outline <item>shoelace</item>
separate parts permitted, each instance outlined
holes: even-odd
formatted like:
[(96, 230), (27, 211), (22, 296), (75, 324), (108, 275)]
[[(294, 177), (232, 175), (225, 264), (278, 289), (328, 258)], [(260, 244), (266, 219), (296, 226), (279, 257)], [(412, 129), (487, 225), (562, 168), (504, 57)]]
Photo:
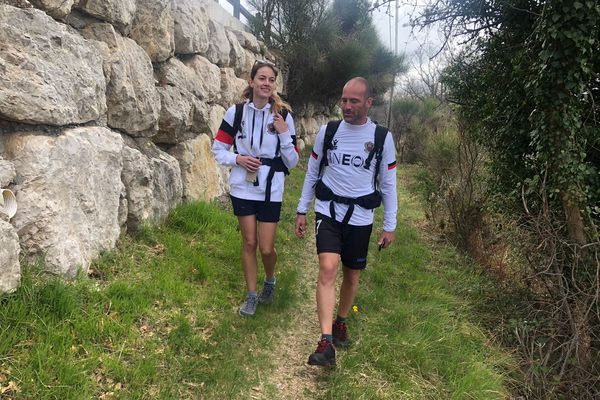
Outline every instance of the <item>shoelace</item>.
[(270, 297), (274, 290), (274, 285), (270, 284), (266, 284), (263, 286), (263, 290), (261, 296), (262, 297)]
[(250, 296), (246, 298), (246, 303), (250, 306), (254, 306), (254, 303), (255, 305), (257, 301), (257, 297), (255, 296)]
[(323, 353), (330, 344), (326, 339), (321, 339), (318, 343), (317, 349), (316, 352), (319, 353)]
[(337, 331), (338, 331), (338, 335), (335, 335), (345, 338), (346, 336), (346, 325), (343, 323), (335, 322), (334, 324)]

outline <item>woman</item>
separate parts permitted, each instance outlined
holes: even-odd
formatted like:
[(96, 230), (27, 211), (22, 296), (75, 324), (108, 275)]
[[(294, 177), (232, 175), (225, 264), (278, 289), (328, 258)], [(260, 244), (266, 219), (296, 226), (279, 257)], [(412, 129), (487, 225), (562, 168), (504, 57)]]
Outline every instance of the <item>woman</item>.
[[(265, 61), (257, 61), (251, 71), (248, 86), (243, 93), (245, 102), (230, 107), (226, 112), (213, 144), (212, 150), (218, 164), (232, 166), (230, 177), (230, 196), (234, 212), (238, 219), (242, 237), (242, 265), (248, 293), (239, 310), (240, 315), (251, 316), (255, 314), (257, 304), (271, 304), (275, 293), (275, 268), (277, 256), (274, 246), (276, 230), (280, 215), (284, 186), (285, 174), (298, 163), (299, 158), (295, 143), (295, 133), (293, 119), (289, 112), (291, 108), (276, 94), (275, 85), (278, 72), (273, 64)], [(260, 252), (265, 272), (265, 279), (261, 293), (257, 296), (257, 244)], [(236, 152), (229, 152), (232, 145)]]

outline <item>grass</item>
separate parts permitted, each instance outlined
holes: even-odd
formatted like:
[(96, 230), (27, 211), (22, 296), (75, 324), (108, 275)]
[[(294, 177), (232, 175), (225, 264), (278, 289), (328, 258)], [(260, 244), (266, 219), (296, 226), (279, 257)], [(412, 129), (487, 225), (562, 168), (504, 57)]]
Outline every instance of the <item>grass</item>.
[[(307, 259), (292, 233), (295, 207), (302, 184), (303, 172), (297, 168), (289, 178), (277, 240), (279, 264), (277, 301), (267, 310), (260, 307), (255, 318), (240, 318), (236, 313), (245, 291), (239, 261), (240, 239), (234, 215), (216, 203), (196, 203), (184, 205), (173, 211), (163, 226), (142, 228), (136, 235), (123, 237), (115, 250), (102, 255), (91, 267), (92, 273), (67, 282), (43, 275), (39, 266), (25, 266), (22, 285), (15, 293), (0, 297), (0, 397), (24, 399), (215, 399), (246, 398), (274, 368), (271, 355), (282, 339), (277, 335), (287, 327), (297, 304), (311, 300), (295, 290), (304, 268), (315, 268), (315, 260)], [(349, 318), (354, 347), (340, 354), (338, 369), (320, 373), (317, 397), (325, 399), (507, 399), (507, 372), (513, 363), (508, 353), (494, 346), (478, 324), (473, 305), (478, 299), (476, 287), (481, 287), (483, 279), (449, 247), (429, 244), (416, 229), (422, 213), (413, 195), (401, 185), (399, 223), (395, 245), (380, 252), (371, 247), (369, 266), (363, 277), (357, 300), (358, 311)]]
[[(428, 243), (416, 228), (423, 218), (417, 195), (409, 192), (402, 184), (399, 188), (399, 223), (394, 246), (379, 253), (373, 241), (370, 249), (371, 263), (361, 278), (361, 287), (355, 302), (359, 311), (351, 315), (349, 323), (352, 334), (357, 337), (353, 346), (343, 357), (342, 368), (327, 378), (327, 390), (320, 398), (367, 399), (377, 398), (398, 399), (500, 399), (509, 397), (507, 386), (509, 380), (508, 373), (516, 364), (509, 354), (495, 346), (476, 323), (477, 317), (473, 304), (480, 300), (476, 295), (458, 297), (458, 293), (483, 284), (486, 280), (477, 273), (476, 267), (447, 246)], [(401, 179), (407, 179), (407, 170), (399, 169)], [(375, 232), (380, 231), (381, 221), (377, 219)]]

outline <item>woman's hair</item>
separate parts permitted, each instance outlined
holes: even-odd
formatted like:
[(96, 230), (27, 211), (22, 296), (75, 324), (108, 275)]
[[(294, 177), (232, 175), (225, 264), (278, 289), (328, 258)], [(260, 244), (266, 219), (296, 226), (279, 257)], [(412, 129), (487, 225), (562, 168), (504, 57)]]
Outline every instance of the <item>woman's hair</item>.
[[(275, 114), (280, 113), (283, 108), (285, 108), (289, 111), (292, 112), (291, 106), (280, 97), (274, 89), (272, 94), (269, 99), (269, 103), (271, 104), (273, 113)], [(252, 80), (255, 78), (257, 71), (261, 68), (265, 66), (269, 67), (274, 73), (276, 78), (278, 76), (278, 72), (274, 64), (268, 61), (257, 60), (253, 66), (250, 73), (250, 79)], [(249, 84), (244, 90), (242, 94), (243, 98), (248, 99), (252, 101), (253, 95), (253, 89)]]

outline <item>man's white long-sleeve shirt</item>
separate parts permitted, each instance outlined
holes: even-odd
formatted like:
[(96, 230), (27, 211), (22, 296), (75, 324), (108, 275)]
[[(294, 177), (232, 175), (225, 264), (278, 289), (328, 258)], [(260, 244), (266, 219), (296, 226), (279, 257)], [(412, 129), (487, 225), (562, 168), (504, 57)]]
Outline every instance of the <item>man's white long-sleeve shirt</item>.
[[(326, 156), (328, 160), (328, 166), (324, 167), (322, 178), (323, 183), (339, 196), (354, 198), (370, 194), (374, 191), (375, 157), (369, 169), (364, 168), (364, 163), (374, 145), (376, 124), (369, 119), (362, 125), (353, 125), (342, 121), (333, 138), (332, 147), (326, 155), (322, 154), (326, 125), (321, 126), (315, 140), (314, 146), (309, 161), (301, 197), (297, 209), (301, 213), (305, 213), (309, 210), (315, 191), (315, 185), (319, 177), (319, 167), (322, 157)], [(395, 147), (391, 132), (388, 132), (385, 139), (378, 177), (384, 210), (383, 219), (385, 231), (392, 232), (396, 229), (397, 204), (396, 181), (396, 166)], [(374, 210), (366, 209), (356, 205), (348, 224), (360, 226), (369, 225), (373, 223)], [(315, 211), (324, 215), (330, 216), (330, 201), (315, 200)], [(336, 221), (342, 221), (348, 208), (346, 204), (334, 203)]]

